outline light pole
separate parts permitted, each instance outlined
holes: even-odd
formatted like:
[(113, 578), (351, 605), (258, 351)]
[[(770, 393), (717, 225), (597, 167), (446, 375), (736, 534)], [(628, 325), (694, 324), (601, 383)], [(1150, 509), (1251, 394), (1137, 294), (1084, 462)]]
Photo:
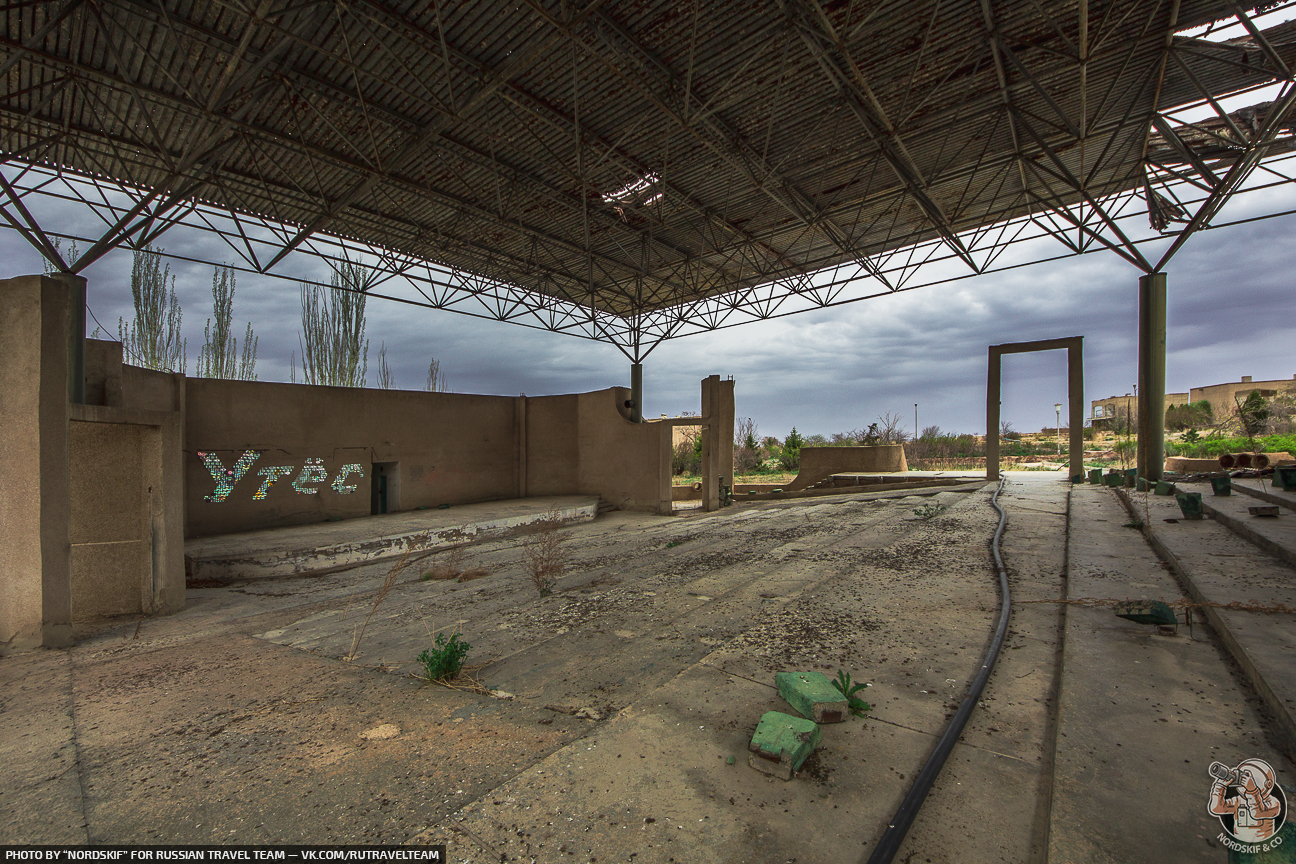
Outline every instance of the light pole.
[(914, 403), (915, 413), (915, 431), (914, 438), (915, 442), (919, 437), (918, 416), (918, 403)]
[(1056, 424), (1057, 444), (1057, 453), (1060, 457), (1060, 411), (1061, 403), (1055, 403)]

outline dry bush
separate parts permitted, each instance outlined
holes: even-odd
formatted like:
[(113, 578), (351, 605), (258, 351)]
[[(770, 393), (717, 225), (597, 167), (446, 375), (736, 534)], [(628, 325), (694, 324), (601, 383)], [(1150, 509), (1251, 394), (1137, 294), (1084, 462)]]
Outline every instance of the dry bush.
[(378, 590), (373, 604), (363, 623), (354, 630), (351, 648), (345, 658), (347, 662), (353, 661), (358, 654), (358, 650), (364, 634), (370, 621), (398, 580), (399, 575), (409, 566), (412, 549), (428, 541), (425, 533), (413, 539), (407, 546), (406, 550), (399, 560), (393, 565), (385, 576)]
[(423, 581), (435, 580), (442, 581), (453, 580), (462, 583), (489, 575), (489, 570), (479, 566), (465, 569), (463, 565), (463, 547), (455, 547), (447, 553), (446, 557), (435, 564), (419, 578)]
[(546, 517), (535, 522), (536, 532), (523, 541), (523, 548), (528, 574), (541, 597), (550, 595), (558, 579), (566, 570), (564, 550), (562, 544), (572, 537), (570, 533), (561, 531), (562, 519), (556, 508), (550, 510)]

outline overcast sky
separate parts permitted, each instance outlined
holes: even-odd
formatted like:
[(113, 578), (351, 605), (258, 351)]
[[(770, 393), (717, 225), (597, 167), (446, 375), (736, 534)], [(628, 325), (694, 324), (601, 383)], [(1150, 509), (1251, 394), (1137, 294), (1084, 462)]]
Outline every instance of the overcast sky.
[[(887, 412), (899, 413), (910, 430), (918, 402), (918, 425), (983, 433), (987, 345), (1077, 335), (1085, 337), (1086, 412), (1089, 400), (1130, 392), (1136, 379), (1137, 271), (1111, 253), (1101, 252), (671, 341), (658, 347), (645, 362), (645, 415), (699, 410), (699, 379), (713, 373), (736, 378), (737, 414), (754, 418), (760, 433), (783, 438), (794, 424), (803, 435), (860, 429)], [(1203, 232), (1189, 241), (1168, 267), (1168, 391), (1236, 380), (1247, 374), (1258, 380), (1296, 375), (1295, 217), (1288, 216)], [(421, 389), (431, 355), (437, 357), (453, 391), (507, 395), (579, 392), (629, 384), (629, 363), (617, 349), (590, 341), (374, 299), (368, 304), (369, 381), (375, 380), (378, 348), (384, 341), (398, 387)], [(290, 352), (298, 348), (301, 302), (294, 282), (240, 273), (234, 303), (234, 325), (240, 337), (249, 319), (259, 339), (257, 371), (261, 380), (288, 381)], [(1022, 432), (1054, 425), (1054, 403), (1066, 403), (1065, 351), (1004, 357), (1003, 416)], [(130, 254), (118, 250), (86, 270), (90, 307), (114, 339), (119, 317), (131, 319)], [(211, 267), (172, 261), (192, 372), (211, 307)], [(1228, 205), (1218, 222), (1296, 208), (1296, 189), (1247, 195)], [(42, 259), (15, 232), (0, 232), (4, 277), (42, 271)], [(160, 244), (184, 256), (223, 258), (229, 250), (211, 237), (177, 227)], [(58, 209), (60, 230), (88, 234), (96, 222), (69, 205)], [(1024, 244), (1012, 254), (1032, 255)]]

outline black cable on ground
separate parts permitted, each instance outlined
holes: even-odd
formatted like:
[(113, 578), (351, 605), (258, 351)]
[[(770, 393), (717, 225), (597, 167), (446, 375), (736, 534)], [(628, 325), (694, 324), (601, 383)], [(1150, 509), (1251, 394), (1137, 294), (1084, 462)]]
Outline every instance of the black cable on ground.
[(983, 691), (1005, 638), (1011, 610), (1011, 600), (1007, 576), (1000, 553), (1000, 542), (1006, 523), (1006, 513), (998, 503), (998, 498), (1006, 479), (1002, 477), (990, 503), (1001, 516), (991, 546), (999, 578), (1001, 595), (1001, 612), (992, 642), (979, 670), (953, 719), (888, 825), (887, 829), (866, 864), (889, 864), (898, 850), (932, 786), (964, 728)]

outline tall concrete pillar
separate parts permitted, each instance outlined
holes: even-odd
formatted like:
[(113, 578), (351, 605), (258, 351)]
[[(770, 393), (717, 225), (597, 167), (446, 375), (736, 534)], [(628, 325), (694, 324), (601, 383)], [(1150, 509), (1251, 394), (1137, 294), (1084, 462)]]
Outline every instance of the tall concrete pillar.
[(38, 275), (0, 280), (0, 435), (0, 557), (0, 654), (33, 647), (66, 647), (72, 643), (71, 620), (68, 373), (70, 315), (67, 283)]
[(631, 367), (631, 422), (638, 423), (643, 423), (643, 412), (642, 408), (643, 402), (642, 364), (634, 363)]
[(1165, 376), (1166, 364), (1166, 273), (1156, 273), (1139, 277), (1138, 400), (1137, 404), (1138, 428), (1137, 473), (1150, 481), (1161, 479), (1164, 465)]
[(1082, 336), (1075, 346), (1068, 348), (1068, 414), (1069, 436), (1069, 467), (1068, 472), (1074, 482), (1083, 482), (1085, 473), (1083, 459), (1084, 453), (1083, 426), (1085, 413), (1084, 406)]
[(69, 326), (67, 336), (67, 345), (68, 401), (75, 404), (85, 404), (85, 346), (87, 283), (84, 277), (59, 272), (52, 277), (64, 285), (69, 294)]
[(701, 381), (701, 405), (702, 415), (707, 421), (706, 425), (701, 431), (703, 443), (702, 452), (702, 491), (703, 509), (708, 512), (717, 510), (719, 506), (718, 478), (719, 474), (719, 441), (717, 433), (720, 427), (719, 418), (719, 403), (720, 379), (718, 375), (713, 375)]
[(992, 481), (999, 480), (999, 443), (1001, 368), (1001, 355), (996, 346), (990, 346), (988, 364), (986, 415), (987, 430), (986, 435), (986, 457), (987, 479)]
[(731, 378), (718, 382), (716, 434), (718, 453), (718, 468), (720, 475), (732, 491), (734, 468), (735, 386), (735, 381)]

